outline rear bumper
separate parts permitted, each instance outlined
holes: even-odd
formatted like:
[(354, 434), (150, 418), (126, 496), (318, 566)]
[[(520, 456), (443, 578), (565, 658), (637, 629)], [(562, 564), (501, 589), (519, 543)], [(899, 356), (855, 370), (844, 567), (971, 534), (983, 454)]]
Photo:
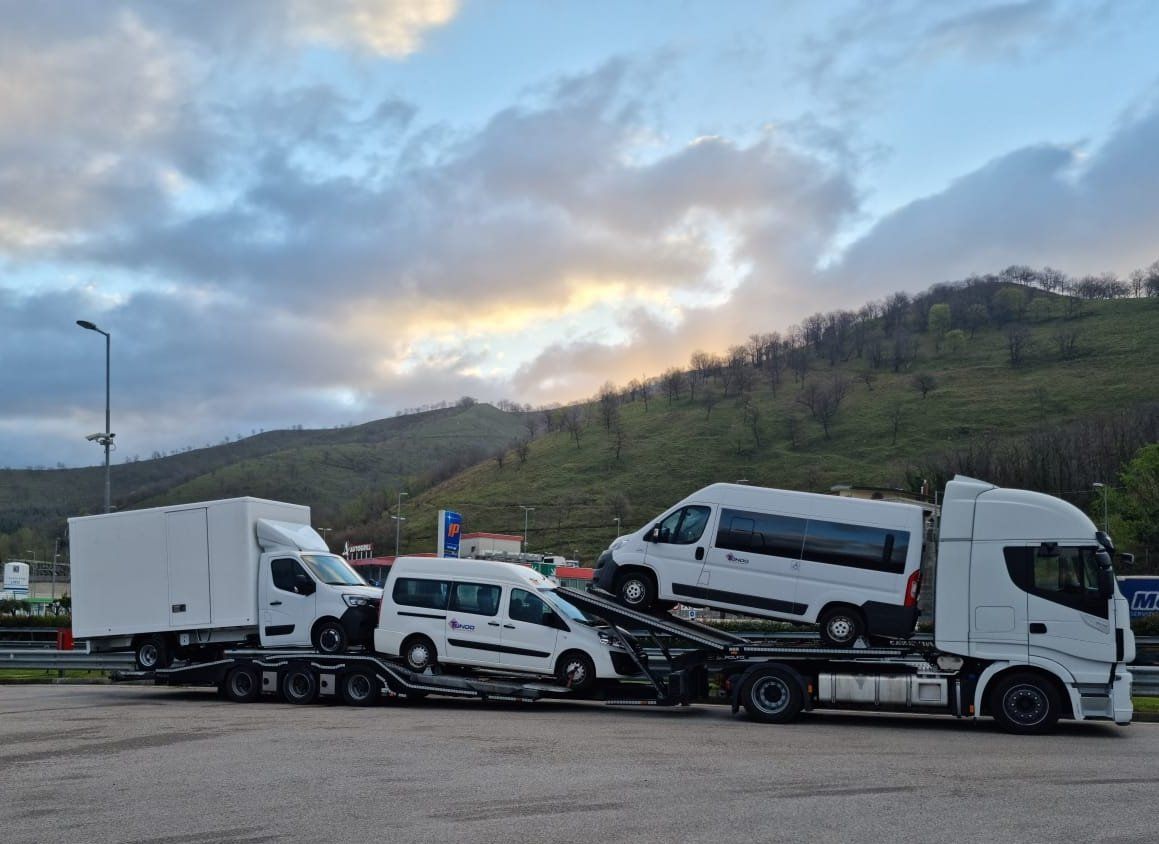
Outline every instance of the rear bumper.
[(919, 613), (917, 606), (909, 607), (870, 601), (861, 606), (864, 615), (869, 633), (875, 635), (903, 638), (908, 637), (913, 633)]

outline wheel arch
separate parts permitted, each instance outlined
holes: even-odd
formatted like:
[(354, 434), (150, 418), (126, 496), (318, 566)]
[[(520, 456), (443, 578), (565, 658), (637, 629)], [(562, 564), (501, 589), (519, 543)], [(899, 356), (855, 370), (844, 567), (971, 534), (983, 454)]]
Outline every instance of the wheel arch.
[(1058, 693), (1061, 706), (1060, 716), (1066, 718), (1075, 718), (1075, 712), (1082, 712), (1077, 690), (1073, 684), (1073, 678), (1062, 666), (1047, 660), (1036, 660), (1027, 663), (1007, 662), (994, 663), (986, 667), (979, 677), (974, 695), (974, 706), (975, 718), (991, 715), (989, 698), (991, 690), (1002, 677), (1012, 673), (1027, 673), (1043, 676), (1053, 683)]
[(741, 690), (754, 676), (764, 670), (775, 668), (785, 671), (795, 679), (804, 698), (806, 711), (812, 708), (812, 702), (808, 680), (793, 666), (786, 663), (773, 661), (756, 662), (744, 670), (738, 671), (730, 675), (730, 693), (732, 713), (738, 713), (741, 703)]

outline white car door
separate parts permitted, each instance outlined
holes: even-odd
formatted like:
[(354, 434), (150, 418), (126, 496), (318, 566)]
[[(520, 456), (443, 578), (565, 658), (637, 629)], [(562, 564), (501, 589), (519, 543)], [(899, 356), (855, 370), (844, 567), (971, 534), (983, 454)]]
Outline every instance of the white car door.
[(566, 626), (556, 613), (540, 598), (527, 590), (511, 586), (503, 622), (501, 664), (516, 670), (550, 674), (554, 671), (559, 628)]
[(445, 639), (446, 643), (445, 660), (450, 663), (488, 665), (500, 663), (501, 627), (499, 616), (502, 587), (498, 585), (478, 582), (453, 582), (451, 588), (446, 622)]
[(646, 538), (645, 549), (645, 563), (656, 573), (659, 589), (659, 597), (664, 600), (688, 601), (697, 597), (697, 585), (701, 578), (710, 536), (706, 528), (712, 517), (712, 507), (697, 504), (684, 506), (660, 520)]
[(263, 569), (259, 592), (261, 614), (260, 637), (261, 644), (265, 647), (305, 646), (311, 643), (311, 629), (316, 617), (316, 584), (298, 560), (291, 557), (272, 557)]

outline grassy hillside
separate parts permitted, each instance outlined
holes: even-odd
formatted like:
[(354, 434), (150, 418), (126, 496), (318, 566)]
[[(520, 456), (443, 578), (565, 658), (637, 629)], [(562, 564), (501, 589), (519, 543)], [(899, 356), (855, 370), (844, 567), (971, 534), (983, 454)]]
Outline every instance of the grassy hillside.
[[(120, 509), (246, 495), (310, 504), (320, 524), (343, 518), (343, 512), (355, 508), (347, 517), (357, 521), (365, 515), (356, 511), (375, 493), (399, 488), (403, 480), (438, 472), (444, 463), (448, 474), (460, 467), (463, 454), (475, 460), (524, 431), (520, 415), (503, 412), (489, 405), (477, 404), (397, 417), (340, 429), (272, 431), (231, 443), (149, 460), (113, 464), (113, 505)], [(55, 531), (67, 516), (99, 512), (103, 504), (104, 467), (76, 469), (0, 471), (0, 532), (11, 533), (24, 526)]]
[[(932, 335), (917, 333), (918, 359), (898, 373), (884, 365), (870, 386), (857, 378), (870, 369), (865, 357), (830, 363), (815, 357), (805, 382), (824, 386), (836, 376), (850, 383), (828, 435), (798, 400), (804, 388), (786, 371), (775, 395), (767, 378), (756, 370), (746, 416), (745, 400), (733, 394), (709, 409), (702, 398), (707, 390), (721, 392), (719, 377), (698, 385), (696, 400), (686, 390), (671, 402), (661, 396), (623, 403), (618, 409), (623, 442), (619, 459), (614, 456), (617, 436), (606, 429), (593, 404), (578, 444), (566, 430), (536, 439), (524, 464), (511, 457), (501, 469), (494, 461), (482, 463), (417, 497), (407, 505), (411, 528), (405, 547), (416, 552), (433, 548), (435, 511), (442, 506), (465, 513), (465, 529), (523, 533), (523, 504), (537, 508), (530, 516), (529, 549), (571, 554), (577, 549), (587, 562), (615, 535), (617, 514), (625, 530), (634, 529), (683, 496), (710, 482), (746, 479), (755, 484), (823, 491), (840, 482), (893, 487), (906, 485), (909, 471), (967, 443), (983, 450), (1039, 431), (1056, 429), (1095, 414), (1159, 399), (1159, 299), (1142, 299), (1084, 303), (1080, 316), (1064, 319), (1065, 302), (1039, 293), (1024, 360), (1018, 367), (1010, 363), (1008, 329), (989, 325), (965, 341), (963, 349), (936, 351)], [(932, 374), (938, 385), (924, 398), (912, 382), (916, 373)], [(1057, 335), (1078, 331), (1073, 358), (1063, 359)], [(1082, 490), (1047, 490), (1065, 493), (1083, 504)], [(795, 446), (789, 432), (797, 425)]]

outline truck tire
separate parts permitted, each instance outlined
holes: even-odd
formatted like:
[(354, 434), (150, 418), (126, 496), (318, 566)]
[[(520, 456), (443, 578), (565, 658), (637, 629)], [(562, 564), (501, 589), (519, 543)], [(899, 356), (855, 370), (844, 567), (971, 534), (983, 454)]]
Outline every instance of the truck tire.
[(572, 650), (564, 653), (558, 660), (556, 670), (556, 678), (563, 685), (577, 692), (585, 692), (592, 688), (596, 681), (596, 670), (593, 661), (589, 655), (581, 651)]
[(424, 635), (415, 635), (410, 637), (403, 643), (401, 655), (407, 667), (416, 672), (421, 672), (436, 665), (438, 656), (434, 642)]
[(311, 704), (318, 696), (318, 681), (313, 671), (307, 667), (299, 667), (295, 666), (287, 670), (282, 678), (282, 694), (287, 703), (299, 705)]
[(795, 720), (805, 705), (804, 694), (796, 677), (786, 669), (774, 666), (755, 670), (745, 682), (740, 691), (740, 700), (749, 719), (764, 723), (787, 723)]
[(1016, 672), (1000, 678), (990, 694), (990, 712), (1002, 729), (1014, 734), (1038, 734), (1048, 732), (1054, 728), (1060, 716), (1061, 709), (1058, 689), (1052, 681), (1043, 675), (1031, 672)]
[(255, 701), (260, 695), (260, 681), (256, 670), (248, 666), (240, 666), (233, 669), (227, 674), (222, 686), (222, 691), (227, 700), (240, 703), (247, 703)]
[(859, 637), (865, 634), (866, 626), (860, 611), (852, 607), (839, 605), (825, 609), (818, 618), (819, 632), (822, 643), (830, 647), (852, 647)]
[(618, 601), (625, 606), (635, 610), (648, 611), (652, 609), (656, 602), (657, 594), (657, 588), (654, 580), (650, 574), (641, 570), (635, 569), (622, 574), (616, 579), (615, 592)]
[(348, 638), (345, 630), (341, 623), (332, 619), (321, 622), (315, 628), (312, 636), (314, 647), (320, 652), (331, 655), (341, 654), (346, 651), (348, 644)]
[(135, 661), (139, 670), (148, 671), (168, 668), (172, 663), (172, 655), (164, 636), (157, 634), (153, 634), (139, 638), (134, 646)]
[(351, 706), (370, 706), (378, 701), (381, 683), (372, 671), (354, 670), (346, 673), (341, 680), (340, 691), (343, 702)]

